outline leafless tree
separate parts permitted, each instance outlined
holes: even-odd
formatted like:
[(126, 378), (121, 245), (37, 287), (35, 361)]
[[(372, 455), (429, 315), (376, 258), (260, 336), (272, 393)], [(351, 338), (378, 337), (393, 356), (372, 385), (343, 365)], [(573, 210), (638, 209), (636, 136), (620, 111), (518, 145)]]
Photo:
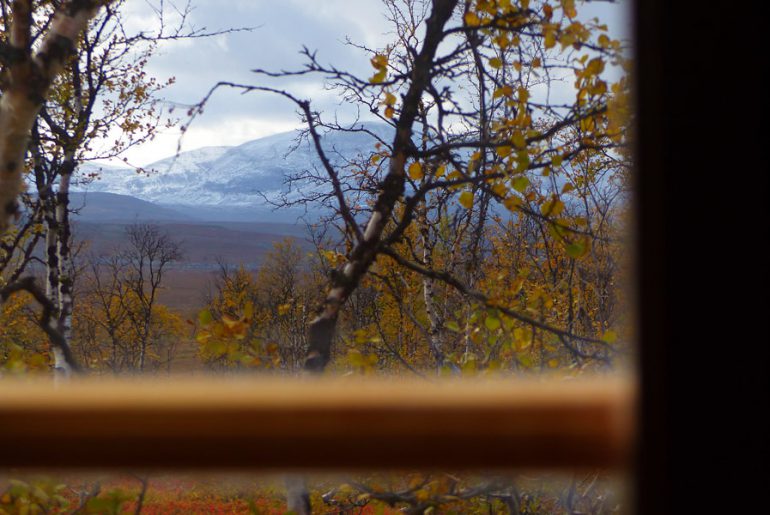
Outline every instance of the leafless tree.
[(107, 363), (112, 372), (131, 371), (146, 372), (149, 368), (148, 352), (154, 348), (158, 350), (165, 335), (158, 333), (162, 328), (162, 321), (158, 320), (158, 296), (164, 284), (164, 277), (170, 265), (183, 258), (181, 244), (155, 225), (145, 224), (136, 224), (125, 227), (125, 243), (106, 255), (90, 255), (81, 296), (91, 306), (80, 313), (77, 340), (77, 350), (86, 356), (90, 353)]

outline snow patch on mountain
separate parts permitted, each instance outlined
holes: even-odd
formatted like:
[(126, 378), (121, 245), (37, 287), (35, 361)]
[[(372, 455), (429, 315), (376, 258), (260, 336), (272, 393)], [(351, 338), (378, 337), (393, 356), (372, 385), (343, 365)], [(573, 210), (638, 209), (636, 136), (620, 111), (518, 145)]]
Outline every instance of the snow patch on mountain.
[[(321, 169), (321, 163), (311, 141), (297, 141), (297, 132), (292, 131), (258, 139), (233, 147), (204, 147), (161, 160), (144, 167), (147, 172), (139, 173), (133, 169), (85, 163), (79, 170), (82, 177), (97, 172), (98, 178), (88, 183), (84, 182), (75, 188), (82, 191), (106, 192), (132, 196), (147, 201), (166, 205), (239, 208), (265, 205), (265, 199), (276, 200), (287, 191), (286, 178), (313, 167)], [(322, 145), (332, 163), (341, 164), (359, 155), (365, 155), (374, 150), (376, 140), (368, 134), (359, 132), (332, 132), (322, 137)], [(367, 124), (366, 128), (382, 137), (390, 134), (392, 129), (384, 124)], [(309, 184), (294, 184), (295, 195), (311, 192), (314, 187)]]

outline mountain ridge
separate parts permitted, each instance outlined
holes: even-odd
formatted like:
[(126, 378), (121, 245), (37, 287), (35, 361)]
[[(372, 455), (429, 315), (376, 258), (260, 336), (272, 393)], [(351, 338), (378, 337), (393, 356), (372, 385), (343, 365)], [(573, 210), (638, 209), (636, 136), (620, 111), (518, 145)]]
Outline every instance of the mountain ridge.
[[(303, 171), (322, 167), (313, 144), (305, 139), (297, 141), (298, 131), (289, 131), (260, 138), (233, 146), (209, 146), (184, 152), (155, 162), (143, 168), (151, 172), (139, 173), (134, 169), (87, 163), (78, 170), (80, 178), (94, 174), (98, 177), (91, 181), (83, 181), (72, 187), (75, 191), (119, 194), (133, 197), (195, 218), (196, 211), (208, 212), (205, 216), (208, 220), (219, 211), (225, 219), (274, 218), (278, 216), (282, 219), (302, 216), (304, 210), (283, 210), (280, 215), (273, 214), (270, 202), (277, 201), (285, 195), (296, 198), (313, 191), (315, 186), (307, 182), (296, 183), (289, 189), (286, 183), (288, 177)], [(375, 150), (376, 139), (364, 132), (330, 132), (322, 137), (322, 146), (333, 163), (338, 165), (358, 156)], [(393, 130), (388, 124), (372, 123), (362, 126), (381, 137), (386, 137)]]

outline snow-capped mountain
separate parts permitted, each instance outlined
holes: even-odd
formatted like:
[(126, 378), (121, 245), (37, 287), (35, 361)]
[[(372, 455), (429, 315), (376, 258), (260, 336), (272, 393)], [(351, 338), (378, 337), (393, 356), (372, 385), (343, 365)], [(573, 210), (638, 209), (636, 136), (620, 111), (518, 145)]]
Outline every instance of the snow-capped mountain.
[[(80, 171), (83, 175), (99, 171), (97, 180), (76, 187), (81, 191), (114, 193), (129, 196), (184, 211), (219, 210), (223, 213), (240, 209), (267, 209), (265, 198), (275, 199), (287, 191), (286, 178), (313, 167), (322, 168), (313, 144), (305, 140), (297, 142), (297, 132), (292, 131), (258, 139), (234, 147), (206, 147), (182, 153), (146, 166), (147, 173), (138, 173), (133, 169), (91, 164), (84, 165)], [(366, 133), (356, 132), (333, 132), (323, 136), (322, 145), (331, 161), (339, 163), (373, 151), (376, 140)], [(366, 128), (387, 139), (391, 129), (386, 124), (367, 124)], [(308, 189), (313, 187), (308, 184), (295, 184), (293, 188)]]

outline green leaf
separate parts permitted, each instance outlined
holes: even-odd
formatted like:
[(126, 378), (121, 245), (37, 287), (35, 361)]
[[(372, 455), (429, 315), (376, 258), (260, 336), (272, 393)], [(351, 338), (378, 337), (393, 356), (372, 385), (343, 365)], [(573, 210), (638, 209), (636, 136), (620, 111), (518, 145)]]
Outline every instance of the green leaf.
[(445, 325), (448, 330), (455, 332), (460, 332), (460, 328), (456, 321), (450, 321), (445, 324)]
[(530, 182), (528, 178), (524, 176), (519, 176), (521, 177), (514, 178), (511, 182), (513, 189), (523, 194), (527, 187), (529, 186)]
[(213, 317), (212, 314), (209, 309), (205, 309), (199, 312), (198, 317), (199, 321), (202, 326), (205, 326), (209, 324), (213, 321)]
[(566, 245), (566, 251), (569, 256), (575, 259), (583, 258), (587, 252), (587, 245), (581, 242), (574, 242)]
[(501, 321), (497, 318), (492, 316), (487, 316), (485, 320), (485, 325), (488, 330), (493, 331), (497, 330), (501, 325)]

